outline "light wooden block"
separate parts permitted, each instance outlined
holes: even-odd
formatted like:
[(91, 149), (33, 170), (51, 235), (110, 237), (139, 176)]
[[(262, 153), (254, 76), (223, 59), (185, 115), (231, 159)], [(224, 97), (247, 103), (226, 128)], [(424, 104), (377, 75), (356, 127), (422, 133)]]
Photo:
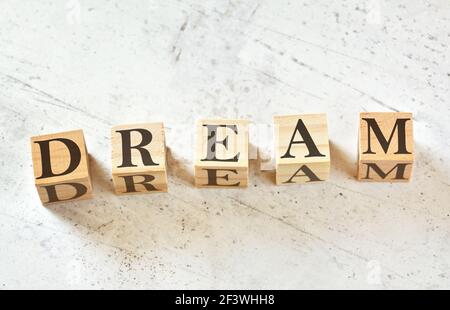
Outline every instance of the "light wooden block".
[(117, 195), (130, 194), (167, 192), (168, 188), (166, 155), (165, 136), (163, 123), (148, 123), (144, 124), (121, 125), (113, 127), (111, 131), (112, 153), (112, 175), (115, 191)]
[(330, 154), (326, 114), (303, 114), (299, 115), (292, 115), (274, 116), (274, 123), (275, 158), (276, 172), (276, 185), (284, 184), (320, 182), (328, 179), (330, 171)]
[(248, 186), (248, 181), (249, 159), (248, 155), (249, 149), (249, 121), (245, 120), (225, 119), (211, 120), (199, 120), (196, 125), (195, 169), (195, 183), (197, 187), (212, 187), (229, 188), (244, 187)]
[(31, 142), (32, 155), (35, 183), (39, 196), (43, 204), (47, 204), (66, 201), (92, 198), (92, 185), (89, 167), (89, 158), (82, 130), (71, 131), (32, 137)]
[(358, 179), (362, 181), (393, 182), (404, 182), (409, 181), (412, 175), (412, 169), (414, 158), (413, 118), (411, 113), (395, 112), (369, 112), (360, 114), (359, 130), (358, 165)]

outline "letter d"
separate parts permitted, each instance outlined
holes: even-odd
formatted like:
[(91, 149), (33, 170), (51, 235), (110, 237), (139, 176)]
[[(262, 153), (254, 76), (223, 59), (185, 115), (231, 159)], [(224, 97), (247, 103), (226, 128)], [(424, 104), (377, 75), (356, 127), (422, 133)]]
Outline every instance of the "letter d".
[[(81, 160), (81, 152), (79, 146), (73, 141), (69, 139), (63, 138), (54, 138), (56, 139), (45, 140), (33, 142), (40, 146), (41, 155), (42, 171), (42, 175), (35, 179), (42, 179), (51, 177), (58, 176), (66, 175), (76, 170)], [(68, 167), (64, 172), (58, 173), (54, 173), (52, 169), (51, 157), (50, 148), (50, 142), (59, 142), (64, 144), (67, 148), (70, 154), (70, 163)]]

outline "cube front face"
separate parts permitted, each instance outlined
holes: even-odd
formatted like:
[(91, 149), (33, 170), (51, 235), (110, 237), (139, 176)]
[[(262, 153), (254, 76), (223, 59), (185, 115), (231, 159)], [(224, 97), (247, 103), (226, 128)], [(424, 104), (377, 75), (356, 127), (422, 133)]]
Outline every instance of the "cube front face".
[(330, 154), (326, 114), (306, 114), (302, 115), (296, 115), (274, 116), (274, 130), (276, 173), (276, 184), (308, 183), (324, 181), (329, 178), (330, 170)]
[(411, 113), (394, 112), (360, 113), (359, 133), (358, 160), (358, 179), (362, 181), (375, 182), (405, 182), (410, 180), (412, 176), (412, 169), (414, 157), (413, 118)]
[(248, 152), (249, 121), (245, 120), (221, 120), (201, 120), (197, 122), (196, 128), (195, 167), (195, 183), (197, 187), (214, 187), (227, 188), (244, 187), (248, 186), (248, 167), (249, 163)]
[(166, 153), (164, 127), (163, 123), (147, 123), (145, 124), (140, 124), (122, 125), (113, 127), (111, 131), (112, 155), (112, 175), (115, 191), (117, 195), (160, 192), (168, 192)]
[(36, 187), (40, 198), (43, 204), (55, 203), (64, 201), (86, 199), (92, 198), (92, 185), (89, 168), (89, 158), (82, 130), (78, 130), (46, 135), (31, 137), (31, 143), (33, 166)]

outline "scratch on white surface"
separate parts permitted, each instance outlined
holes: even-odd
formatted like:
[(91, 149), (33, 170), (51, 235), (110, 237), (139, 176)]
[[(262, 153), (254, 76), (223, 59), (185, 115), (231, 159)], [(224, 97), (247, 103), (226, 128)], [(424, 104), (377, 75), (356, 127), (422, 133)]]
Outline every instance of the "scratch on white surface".
[(36, 88), (31, 85), (12, 76), (7, 74), (0, 74), (8, 79), (14, 83), (18, 84), (24, 87), (26, 91), (31, 91), (32, 93), (36, 93), (50, 100), (51, 101), (36, 99), (40, 101), (40, 102), (55, 106), (68, 111), (78, 112), (88, 117), (106, 124), (109, 124), (109, 122), (97, 116), (93, 115), (87, 111), (79, 108), (64, 101), (42, 90)]

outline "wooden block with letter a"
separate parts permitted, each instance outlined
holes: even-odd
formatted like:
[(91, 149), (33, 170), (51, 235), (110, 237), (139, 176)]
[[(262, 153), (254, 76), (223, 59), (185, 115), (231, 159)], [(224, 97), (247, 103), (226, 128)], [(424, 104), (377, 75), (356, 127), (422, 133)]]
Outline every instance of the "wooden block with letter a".
[(224, 188), (246, 187), (248, 183), (249, 155), (248, 156), (249, 145), (249, 121), (245, 120), (224, 119), (212, 120), (199, 120), (196, 125), (195, 169), (195, 183), (197, 187), (219, 187)]
[(274, 123), (275, 158), (276, 168), (276, 184), (306, 183), (323, 181), (329, 178), (330, 168), (330, 154), (326, 114), (305, 114), (303, 115), (294, 115), (274, 116)]
[(32, 155), (35, 183), (40, 198), (43, 204), (47, 204), (65, 201), (83, 199), (87, 199), (92, 197), (92, 185), (89, 167), (89, 158), (82, 130), (71, 131), (32, 137), (31, 142)]
[(358, 179), (362, 181), (395, 182), (404, 182), (410, 180), (412, 173), (412, 169), (414, 157), (413, 120), (411, 113), (395, 112), (366, 112), (360, 114), (359, 130), (358, 167)]
[(112, 151), (112, 176), (116, 194), (132, 194), (154, 192), (167, 192), (168, 187), (166, 166), (166, 152), (164, 128), (163, 123), (147, 123), (145, 124), (122, 125), (113, 127), (111, 131)]

